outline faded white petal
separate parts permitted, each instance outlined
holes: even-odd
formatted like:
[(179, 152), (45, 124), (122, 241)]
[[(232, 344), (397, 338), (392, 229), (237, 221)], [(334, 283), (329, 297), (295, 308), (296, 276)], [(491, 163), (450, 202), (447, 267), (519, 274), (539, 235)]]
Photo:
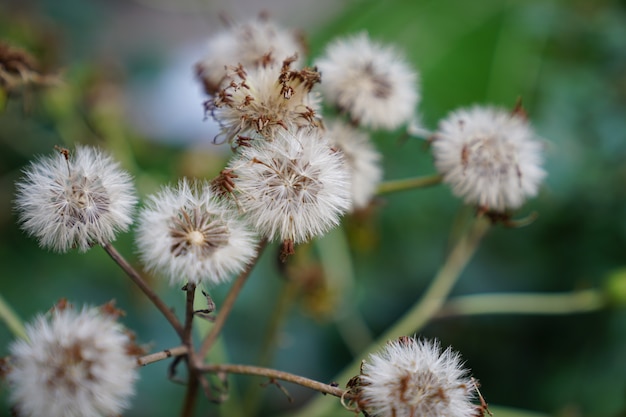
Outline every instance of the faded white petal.
[(293, 71), (291, 59), (281, 63), (249, 69), (244, 67), (235, 68), (229, 75), (229, 82), (213, 97), (207, 103), (207, 109), (215, 121), (219, 123), (221, 130), (218, 136), (231, 143), (239, 138), (272, 140), (278, 130), (283, 130), (289, 126), (306, 127), (318, 126), (321, 122), (318, 113), (319, 99), (311, 90), (315, 84), (319, 82), (319, 74), (316, 70), (308, 68)]
[(134, 393), (134, 385), (137, 378), (136, 358), (127, 352), (131, 342), (123, 327), (111, 317), (94, 308), (84, 308), (80, 313), (68, 307), (60, 311), (54, 310), (47, 315), (40, 315), (31, 323), (26, 326), (29, 341), (17, 340), (10, 346), (11, 358), (7, 379), (11, 390), (11, 399), (21, 417), (97, 417), (117, 415), (128, 407), (130, 398)]
[(444, 176), (444, 181), (450, 185), (455, 195), (464, 199), (467, 204), (474, 204), (495, 211), (502, 212), (520, 207), (527, 198), (536, 195), (540, 185), (546, 174), (542, 167), (543, 159), (542, 155), (543, 145), (525, 118), (511, 112), (491, 107), (473, 107), (455, 111), (441, 122), (432, 147), (436, 167)]
[(377, 150), (366, 133), (340, 121), (334, 121), (328, 125), (328, 137), (331, 145), (341, 151), (344, 156), (344, 160), (350, 172), (352, 202), (353, 208), (357, 209), (366, 207), (374, 195), (377, 187), (382, 179), (381, 155)]
[(197, 64), (197, 71), (207, 90), (211, 94), (219, 90), (227, 76), (227, 68), (236, 66), (240, 64), (244, 67), (251, 69), (270, 64), (280, 64), (283, 60), (295, 55), (303, 57), (303, 47), (297, 35), (278, 26), (270, 20), (257, 19), (241, 23), (235, 24), (227, 29), (218, 33), (209, 40), (207, 53), (205, 58)]
[(16, 184), (17, 192), (15, 204), (18, 211), (22, 228), (29, 234), (37, 238), (41, 246), (59, 252), (66, 252), (76, 246), (82, 253), (95, 244), (109, 242), (115, 239), (115, 234), (120, 231), (125, 231), (132, 222), (131, 216), (136, 200), (133, 183), (129, 174), (120, 168), (119, 163), (98, 149), (85, 146), (78, 146), (68, 159), (59, 152), (33, 162), (25, 169), (23, 178)]
[(468, 376), (468, 372), (463, 366), (460, 356), (449, 348), (441, 352), (439, 342), (403, 337), (397, 340), (389, 342), (381, 351), (370, 355), (363, 365), (361, 379), (362, 390), (360, 401), (366, 408), (369, 415), (377, 417), (469, 417), (475, 415), (476, 408), (472, 403), (475, 388)]
[(256, 253), (256, 240), (254, 234), (248, 230), (244, 222), (237, 218), (232, 209), (218, 200), (211, 190), (208, 183), (191, 184), (185, 178), (175, 187), (164, 187), (158, 194), (151, 196), (146, 206), (141, 210), (137, 232), (137, 243), (142, 261), (150, 271), (167, 275), (173, 284), (208, 282), (214, 284), (226, 281), (235, 274), (243, 270)]
[(284, 129), (278, 131), (273, 141), (260, 143), (256, 146), (242, 148), (240, 153), (228, 166), (238, 176), (234, 178), (235, 186), (235, 196), (246, 217), (259, 233), (271, 240), (275, 239), (288, 240), (298, 243), (306, 242), (313, 237), (321, 235), (339, 223), (339, 219), (350, 207), (350, 190), (349, 176), (340, 152), (333, 151), (319, 129), (302, 129), (294, 133)]
[(417, 75), (399, 52), (392, 47), (371, 41), (366, 32), (354, 36), (338, 39), (328, 46), (323, 57), (316, 60), (316, 65), (322, 74), (321, 89), (325, 98), (350, 114), (353, 119), (363, 126), (391, 130), (409, 122), (413, 115), (420, 98), (417, 86)]

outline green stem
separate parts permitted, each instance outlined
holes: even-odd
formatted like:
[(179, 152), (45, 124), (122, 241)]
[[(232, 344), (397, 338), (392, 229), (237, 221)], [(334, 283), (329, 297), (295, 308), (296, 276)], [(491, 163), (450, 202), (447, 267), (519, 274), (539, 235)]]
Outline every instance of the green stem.
[(9, 329), (15, 336), (28, 341), (28, 338), (23, 322), (1, 295), (0, 296), (0, 319), (4, 321)]
[[(275, 302), (275, 306), (270, 319), (268, 329), (266, 330), (257, 366), (266, 367), (270, 365), (273, 359), (277, 342), (279, 338), (282, 327), (289, 314), (298, 294), (299, 289), (297, 283), (291, 280), (284, 282), (280, 294)], [(246, 401), (246, 415), (255, 415), (258, 411), (261, 395), (261, 390), (262, 386), (258, 384), (252, 384), (247, 391), (245, 395)]]
[[(367, 355), (377, 350), (386, 342), (404, 335), (411, 335), (423, 327), (441, 308), (464, 268), (467, 264), (476, 250), (482, 238), (489, 229), (490, 223), (487, 219), (481, 217), (476, 219), (469, 231), (461, 237), (450, 253), (445, 263), (438, 272), (430, 286), (420, 299), (411, 308), (393, 327), (383, 334), (334, 379), (340, 384), (344, 384), (353, 377), (358, 375), (362, 359)], [(323, 398), (318, 398), (312, 402), (298, 413), (297, 417), (309, 417), (329, 415), (336, 403)]]
[(607, 300), (599, 290), (590, 289), (557, 294), (517, 293), (507, 293), (481, 294), (461, 296), (450, 299), (442, 308), (436, 316), (437, 318), (489, 314), (515, 314), (560, 315), (591, 312), (600, 310), (607, 306)]
[(434, 174), (434, 175), (387, 181), (379, 185), (377, 192), (378, 195), (386, 194), (395, 192), (427, 187), (439, 184), (443, 178), (440, 174)]

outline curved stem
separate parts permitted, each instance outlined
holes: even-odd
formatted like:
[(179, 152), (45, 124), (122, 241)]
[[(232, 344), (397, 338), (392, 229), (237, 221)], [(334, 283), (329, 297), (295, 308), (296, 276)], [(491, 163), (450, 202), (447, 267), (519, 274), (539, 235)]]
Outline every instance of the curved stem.
[(345, 390), (332, 385), (326, 384), (297, 375), (272, 369), (255, 366), (232, 364), (209, 364), (198, 368), (200, 371), (210, 373), (229, 373), (262, 376), (270, 378), (270, 380), (281, 380), (297, 384), (320, 392), (325, 394), (329, 394), (340, 398), (345, 395)]
[(481, 294), (461, 296), (450, 299), (437, 314), (435, 318), (489, 314), (518, 314), (557, 315), (593, 312), (605, 308), (608, 304), (606, 299), (600, 291), (595, 289), (588, 289), (566, 293), (552, 294), (522, 293), (503, 293)]
[(0, 319), (5, 322), (5, 323), (9, 329), (15, 336), (28, 341), (28, 338), (23, 322), (0, 294)]
[[(362, 359), (367, 355), (378, 349), (389, 340), (396, 339), (401, 336), (413, 334), (420, 329), (434, 316), (444, 303), (462, 271), (469, 261), (477, 248), (482, 238), (489, 229), (490, 223), (486, 218), (479, 216), (474, 222), (472, 226), (458, 241), (448, 256), (445, 263), (434, 278), (430, 286), (423, 295), (399, 321), (394, 324), (392, 328), (384, 333), (334, 379), (343, 384), (358, 374)], [(309, 417), (325, 415), (329, 415), (332, 410), (333, 404), (321, 399), (316, 399), (296, 415), (300, 417)]]
[(386, 181), (379, 185), (377, 192), (378, 195), (386, 194), (394, 192), (403, 191), (412, 189), (423, 188), (439, 184), (443, 178), (440, 174), (433, 174), (435, 175), (417, 177), (405, 179)]
[(184, 330), (182, 325), (173, 312), (153, 290), (148, 285), (141, 276), (123, 257), (111, 244), (107, 242), (101, 245), (107, 253), (113, 259), (159, 310), (169, 322), (180, 337), (183, 337)]
[(246, 268), (237, 278), (233, 284), (217, 315), (213, 326), (203, 342), (199, 351), (198, 357), (202, 358), (206, 357), (207, 353), (216, 340), (219, 335), (234, 304), (236, 299), (266, 246), (267, 246), (267, 241), (265, 238), (259, 245), (256, 257), (250, 262)]

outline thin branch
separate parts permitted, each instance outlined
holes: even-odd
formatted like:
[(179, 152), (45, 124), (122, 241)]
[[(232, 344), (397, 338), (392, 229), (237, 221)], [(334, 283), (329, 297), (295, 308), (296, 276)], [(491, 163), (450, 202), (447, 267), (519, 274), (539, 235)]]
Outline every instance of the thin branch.
[(590, 289), (566, 293), (550, 294), (524, 293), (497, 293), (460, 296), (450, 299), (437, 314), (435, 318), (489, 314), (563, 315), (568, 314), (585, 313), (597, 311), (607, 306), (607, 301), (605, 297), (599, 290)]
[(246, 268), (237, 278), (233, 284), (216, 317), (215, 322), (202, 344), (198, 356), (201, 358), (205, 358), (211, 347), (216, 341), (237, 298), (244, 285), (266, 246), (267, 246), (267, 240), (265, 239), (260, 242), (256, 257), (248, 264)]
[(405, 179), (386, 181), (379, 185), (377, 193), (379, 195), (395, 192), (427, 187), (439, 184), (443, 178), (440, 174), (433, 174), (435, 175), (417, 177)]
[(173, 357), (182, 356), (187, 354), (188, 350), (187, 346), (183, 345), (169, 349), (166, 349), (162, 351), (140, 357), (137, 361), (137, 366), (143, 366)]
[(192, 417), (197, 399), (199, 384), (198, 378), (199, 376), (194, 366), (195, 362), (192, 332), (192, 328), (194, 313), (194, 303), (196, 283), (187, 283), (183, 288), (186, 293), (186, 298), (185, 321), (182, 340), (187, 348), (188, 372), (188, 381), (181, 417)]
[(210, 373), (227, 373), (262, 376), (275, 380), (280, 380), (297, 384), (320, 392), (324, 394), (329, 394), (339, 398), (345, 395), (345, 391), (342, 389), (333, 385), (323, 383), (290, 373), (262, 367), (236, 364), (208, 364), (198, 368), (200, 371)]
[(197, 403), (199, 383), (199, 375), (189, 366), (188, 382), (182, 411), (181, 412), (181, 417), (191, 417), (195, 408), (195, 404)]
[(107, 253), (122, 269), (142, 291), (164, 316), (172, 326), (179, 336), (182, 338), (184, 329), (182, 325), (173, 312), (163, 301), (147, 284), (141, 276), (123, 257), (111, 244), (107, 242), (101, 245)]
[(183, 343), (188, 346), (189, 350), (193, 347), (192, 340), (192, 328), (194, 312), (194, 300), (195, 296), (196, 284), (194, 283), (187, 283), (183, 288), (184, 291), (186, 291), (186, 299), (185, 322), (183, 332)]
[(0, 296), (0, 319), (5, 322), (7, 326), (15, 336), (28, 341), (28, 338), (23, 322), (1, 295)]

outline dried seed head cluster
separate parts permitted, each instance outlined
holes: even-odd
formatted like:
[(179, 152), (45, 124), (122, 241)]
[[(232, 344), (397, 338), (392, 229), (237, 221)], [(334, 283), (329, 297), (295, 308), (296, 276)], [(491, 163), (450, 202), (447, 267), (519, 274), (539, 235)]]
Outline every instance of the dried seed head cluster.
[(409, 66), (399, 52), (392, 47), (374, 42), (364, 33), (355, 36), (338, 39), (327, 47), (325, 56), (315, 61), (323, 77), (321, 88), (325, 98), (349, 114), (354, 121), (363, 126), (373, 128), (394, 129), (409, 121), (413, 116), (420, 97), (417, 88), (417, 75)]
[(255, 68), (247, 69), (240, 65), (229, 71), (228, 81), (220, 91), (206, 103), (207, 110), (221, 126), (221, 131), (218, 136), (231, 143), (239, 136), (248, 137), (252, 136), (270, 140), (274, 137), (278, 129), (283, 129), (316, 126), (320, 124), (318, 113), (318, 101), (311, 91), (314, 85), (320, 81), (320, 75), (316, 70), (308, 68), (297, 70), (291, 69), (296, 56), (283, 60), (282, 65), (265, 65)]
[(301, 40), (297, 35), (282, 28), (264, 17), (238, 24), (234, 24), (226, 30), (215, 35), (209, 40), (207, 57), (196, 65), (197, 74), (201, 80), (208, 94), (215, 94), (222, 88), (227, 76), (227, 67), (240, 65), (249, 70), (260, 67), (278, 65), (287, 58), (295, 55), (299, 57), (304, 56), (304, 50)]
[(140, 213), (137, 234), (137, 243), (142, 260), (149, 270), (168, 275), (171, 283), (179, 285), (188, 281), (193, 283), (206, 282), (215, 284), (228, 280), (232, 274), (242, 271), (256, 253), (256, 239), (243, 222), (235, 217), (232, 211), (215, 197), (208, 183), (191, 184), (186, 180), (181, 180), (177, 187), (164, 187), (158, 194), (151, 196), (147, 205)]
[(338, 224), (340, 216), (350, 208), (349, 176), (341, 154), (331, 148), (319, 129), (302, 129), (294, 133), (283, 129), (277, 131), (273, 141), (242, 149), (238, 156), (233, 159), (228, 168), (234, 175), (234, 193), (238, 203), (250, 221), (261, 234), (271, 240), (276, 238), (300, 243), (322, 234)]
[(95, 417), (117, 415), (127, 407), (137, 378), (135, 350), (131, 339), (115, 318), (96, 308), (85, 308), (79, 311), (66, 307), (52, 310), (48, 315), (42, 315), (26, 326), (28, 340), (17, 340), (10, 346), (11, 358), (7, 379), (11, 389), (11, 398), (19, 417), (47, 416), (52, 417)]
[(467, 375), (468, 371), (463, 368), (460, 356), (449, 348), (442, 352), (438, 342), (404, 337), (387, 344), (381, 352), (373, 354), (363, 363), (358, 400), (358, 405), (370, 415), (378, 417), (413, 417), (418, 416), (431, 417), (469, 417), (476, 414), (476, 407), (472, 402), (475, 391), (475, 386)]
[(340, 121), (335, 121), (329, 124), (327, 135), (332, 146), (342, 153), (350, 174), (352, 205), (354, 209), (360, 209), (366, 207), (375, 193), (376, 189), (382, 178), (382, 170), (380, 163), (382, 158), (380, 154), (376, 149), (366, 133)]
[(133, 184), (130, 175), (121, 169), (118, 163), (98, 149), (90, 147), (77, 147), (74, 153), (65, 150), (32, 163), (25, 170), (25, 175), (17, 184), (16, 204), (22, 228), (38, 239), (41, 246), (59, 252), (65, 252), (76, 247), (82, 252), (88, 250), (92, 245), (112, 241), (118, 231), (126, 230), (132, 221), (131, 215), (136, 201)]
[(540, 184), (546, 175), (542, 167), (542, 154), (543, 146), (524, 116), (516, 112), (511, 112), (496, 108), (475, 106), (453, 112), (441, 122), (433, 143), (433, 152), (436, 167), (444, 176), (444, 181), (451, 186), (454, 194), (464, 199), (466, 203), (473, 204), (492, 211), (501, 212), (521, 206), (527, 198), (537, 194)]

